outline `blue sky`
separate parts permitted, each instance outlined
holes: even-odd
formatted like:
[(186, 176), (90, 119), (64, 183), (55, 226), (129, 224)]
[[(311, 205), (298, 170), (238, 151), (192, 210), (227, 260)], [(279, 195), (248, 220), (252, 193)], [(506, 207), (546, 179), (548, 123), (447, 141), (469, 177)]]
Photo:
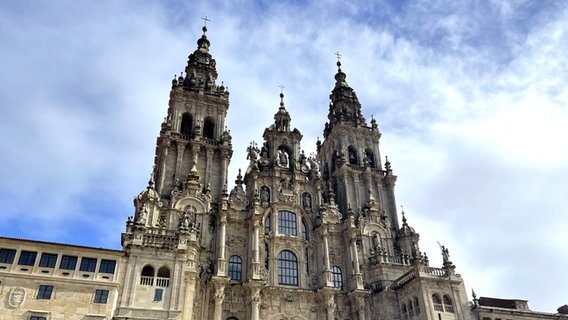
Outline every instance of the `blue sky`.
[(1, 235), (119, 249), (125, 218), (133, 213), (132, 198), (146, 186), (153, 162), (155, 139), (166, 110), (172, 76), (182, 71), (201, 34), (202, 16), (210, 16), (209, 35), (220, 78), (231, 91), (228, 121), (235, 149), (228, 180), (233, 181), (239, 167), (246, 168), (246, 148), (252, 139), (260, 143), (263, 129), (270, 124), (279, 104), (279, 85), (284, 85), (285, 101), (294, 126), (304, 134), (303, 146), (307, 153), (314, 152), (316, 137), (321, 137), (336, 68), (334, 52), (340, 51), (348, 82), (357, 92), (367, 121), (373, 114), (382, 130), (381, 153), (389, 156), (398, 179), (397, 202), (404, 205), (409, 223), (421, 233), (421, 246), (431, 258), (432, 265), (441, 265), (436, 240), (446, 245), (467, 286), (483, 296), (528, 299), (532, 309), (551, 312), (568, 302), (565, 247), (568, 243), (568, 148), (564, 138), (568, 136), (568, 3), (564, 1), (345, 1), (335, 0), (279, 2), (241, 1), (165, 2), (111, 1), (86, 2), (66, 1), (0, 2), (0, 107), (0, 149), (2, 153), (0, 171)]

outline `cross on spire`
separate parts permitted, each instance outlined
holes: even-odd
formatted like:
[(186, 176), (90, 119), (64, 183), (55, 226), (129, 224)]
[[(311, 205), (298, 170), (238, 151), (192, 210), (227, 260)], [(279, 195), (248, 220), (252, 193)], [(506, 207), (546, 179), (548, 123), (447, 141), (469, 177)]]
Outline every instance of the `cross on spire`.
[(338, 62), (339, 62), (342, 56), (339, 52), (338, 50), (336, 53), (333, 54), (336, 55)]
[(282, 85), (277, 86), (280, 88), (281, 92), (279, 93), (283, 94), (283, 89), (284, 89), (286, 88)]
[(208, 21), (212, 21), (206, 16), (201, 18), (203, 21), (204, 19), (204, 27), (206, 27), (206, 24)]

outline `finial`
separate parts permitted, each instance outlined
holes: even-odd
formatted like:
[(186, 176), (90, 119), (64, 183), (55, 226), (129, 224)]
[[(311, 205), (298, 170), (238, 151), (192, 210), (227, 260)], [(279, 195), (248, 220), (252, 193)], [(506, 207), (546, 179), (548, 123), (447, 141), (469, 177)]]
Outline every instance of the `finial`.
[(475, 301), (477, 296), (474, 290), (473, 288), (472, 290), (472, 296)]
[(405, 206), (401, 205), (401, 211), (403, 224), (407, 224), (407, 220), (405, 216), (404, 207)]
[(237, 178), (238, 180), (242, 180), (241, 168), (239, 168)]
[(203, 20), (204, 20), (204, 25), (202, 29), (204, 33), (204, 35), (207, 31), (206, 23), (209, 21), (212, 21), (206, 16), (204, 17), (200, 18)]
[(333, 54), (335, 54), (337, 58), (337, 62), (338, 70), (340, 70), (341, 62), (340, 63), (341, 55), (339, 52), (340, 51), (335, 51), (337, 52)]

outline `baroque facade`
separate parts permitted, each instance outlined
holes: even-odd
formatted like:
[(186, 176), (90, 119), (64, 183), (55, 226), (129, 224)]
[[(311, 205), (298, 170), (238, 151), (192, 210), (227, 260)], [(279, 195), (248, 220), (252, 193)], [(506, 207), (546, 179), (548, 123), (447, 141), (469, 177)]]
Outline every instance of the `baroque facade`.
[(291, 117), (285, 106), (283, 93), (273, 122), (265, 129), (261, 146), (254, 143), (247, 147), (249, 164), (245, 172), (238, 172), (233, 189), (228, 189), (228, 167), (233, 151), (232, 138), (224, 123), (229, 107), (229, 91), (217, 82), (216, 62), (209, 52), (210, 44), (204, 27), (195, 51), (190, 54), (185, 73), (172, 81), (168, 111), (157, 140), (154, 171), (148, 185), (134, 200), (135, 214), (128, 218), (121, 239), (123, 250), (110, 250), (0, 237), (0, 297), (3, 304), (0, 319), (54, 320), (59, 319), (268, 319), (385, 319), (445, 320), (456, 319), (568, 319), (568, 315), (540, 313), (529, 310), (526, 301), (483, 298), (468, 301), (463, 280), (450, 260), (448, 250), (442, 246), (443, 266), (430, 266), (427, 255), (419, 249), (419, 235), (409, 224), (402, 212), (398, 213), (394, 193), (396, 178), (388, 161), (382, 162), (379, 147), (381, 133), (375, 120), (365, 121), (356, 93), (348, 84), (339, 62), (322, 141), (317, 141), (317, 155), (306, 156), (301, 147), (302, 133), (291, 126)]

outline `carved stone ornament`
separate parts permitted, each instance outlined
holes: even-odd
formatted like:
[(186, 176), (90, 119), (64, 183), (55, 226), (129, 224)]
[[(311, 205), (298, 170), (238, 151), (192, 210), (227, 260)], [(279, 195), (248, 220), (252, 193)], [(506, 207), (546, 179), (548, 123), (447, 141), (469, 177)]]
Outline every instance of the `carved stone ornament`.
[(11, 307), (15, 308), (21, 306), (25, 301), (26, 296), (26, 292), (24, 288), (22, 287), (16, 287), (11, 290), (9, 294), (8, 302)]

